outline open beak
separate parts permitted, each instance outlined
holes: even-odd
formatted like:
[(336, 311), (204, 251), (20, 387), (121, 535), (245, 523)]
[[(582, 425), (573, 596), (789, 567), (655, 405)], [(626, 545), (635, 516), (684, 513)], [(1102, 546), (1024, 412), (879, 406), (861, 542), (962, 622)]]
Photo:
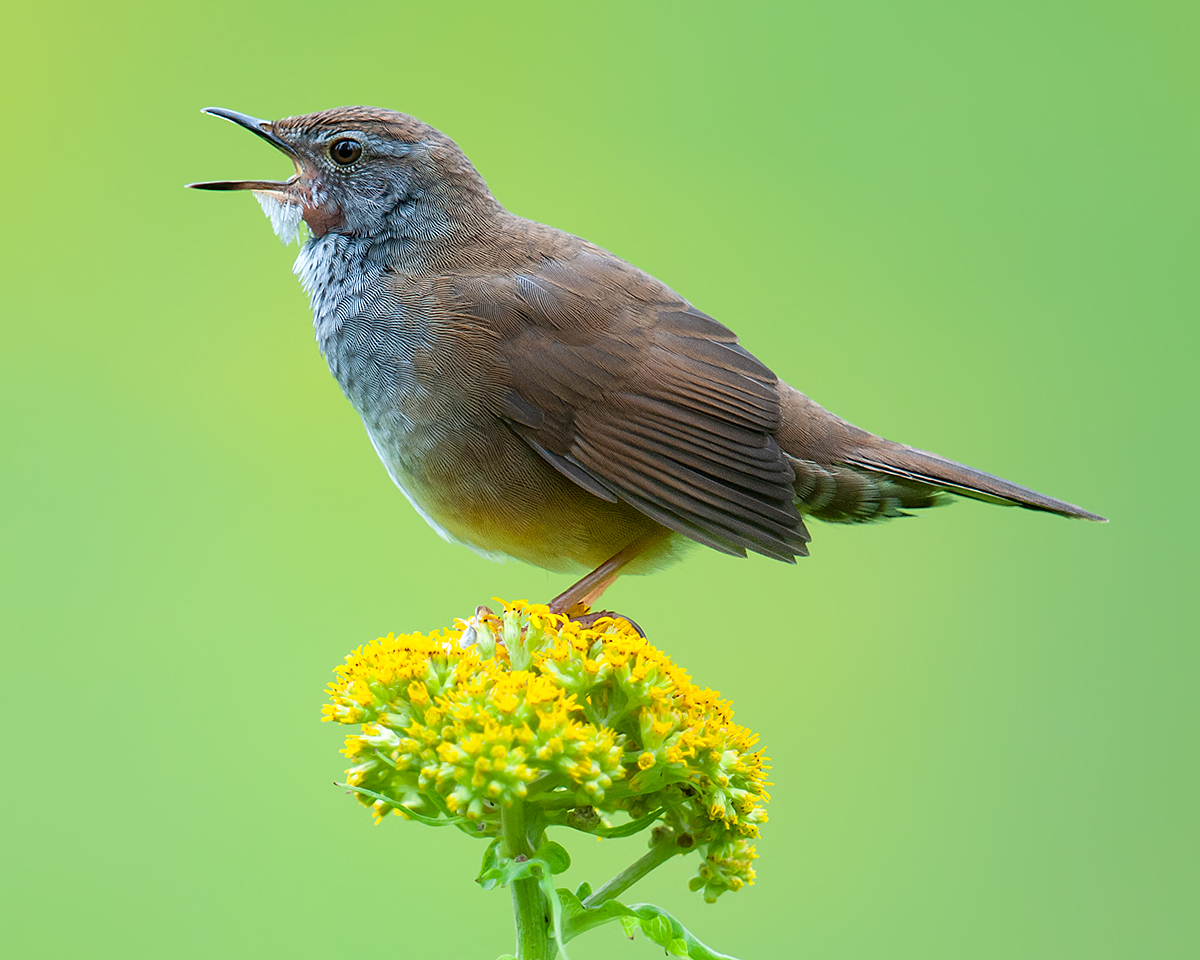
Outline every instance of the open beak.
[[(249, 130), (289, 156), (295, 163), (297, 159), (295, 152), (291, 146), (274, 134), (271, 121), (263, 120), (231, 110), (215, 107), (207, 107), (202, 112), (229, 120)], [(249, 190), (257, 192), (282, 193), (290, 197), (292, 186), (298, 178), (299, 174), (286, 181), (252, 180), (240, 181), (222, 181), (202, 182), (187, 184), (191, 188), (210, 190)]]

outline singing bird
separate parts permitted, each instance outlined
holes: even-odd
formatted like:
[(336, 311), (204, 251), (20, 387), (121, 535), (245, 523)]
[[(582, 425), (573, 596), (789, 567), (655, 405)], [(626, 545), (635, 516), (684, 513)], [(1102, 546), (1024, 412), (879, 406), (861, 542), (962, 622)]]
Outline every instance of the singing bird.
[(296, 174), (286, 181), (223, 181), (190, 184), (206, 190), (253, 190), (285, 243), (296, 237), (303, 219), (309, 232), (294, 267), (309, 295), (319, 347), (393, 480), (425, 520), (442, 536), (492, 558), (514, 557), (553, 571), (591, 571), (550, 603), (559, 613), (584, 611), (621, 572), (648, 572), (676, 558), (688, 540), (740, 557), (750, 551), (787, 562), (808, 554), (805, 517), (845, 524), (878, 521), (936, 504), (948, 494), (1093, 520), (1104, 519), (1081, 508), (927, 452), (881, 438), (838, 418), (786, 383), (743, 347), (731, 331), (658, 280), (593, 243), (506, 211), (455, 142), (415, 117), (383, 109), (355, 105), (271, 122), (216, 107), (204, 111), (247, 128), (291, 158)]

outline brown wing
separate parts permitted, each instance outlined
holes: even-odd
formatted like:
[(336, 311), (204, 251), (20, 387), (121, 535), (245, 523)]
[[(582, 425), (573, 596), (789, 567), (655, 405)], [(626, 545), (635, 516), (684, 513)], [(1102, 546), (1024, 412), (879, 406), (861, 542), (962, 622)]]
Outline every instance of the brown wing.
[(497, 414), (553, 467), (598, 498), (625, 501), (664, 526), (723, 552), (744, 556), (746, 549), (787, 561), (807, 553), (808, 534), (793, 503), (793, 472), (772, 436), (781, 423), (777, 381), (773, 373), (742, 348), (729, 330), (694, 308), (657, 281), (598, 248), (576, 242), (516, 268), (514, 272), (458, 273), (446, 279), (456, 313), (498, 332), (500, 389), (494, 394)]

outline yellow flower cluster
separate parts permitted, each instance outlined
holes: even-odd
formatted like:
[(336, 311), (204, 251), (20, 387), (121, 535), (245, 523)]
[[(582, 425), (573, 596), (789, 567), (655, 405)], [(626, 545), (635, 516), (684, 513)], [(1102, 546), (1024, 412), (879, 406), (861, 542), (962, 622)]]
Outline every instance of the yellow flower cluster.
[(754, 880), (752, 839), (766, 818), (765, 766), (753, 734), (732, 721), (732, 708), (714, 692), (700, 687), (624, 620), (603, 619), (589, 628), (550, 613), (546, 607), (519, 602), (506, 605), (502, 616), (483, 615), (444, 633), (386, 636), (355, 650), (336, 671), (324, 719), (361, 726), (361, 732), (347, 737), (344, 753), (354, 762), (347, 779), (380, 820), (390, 810), (417, 819), (449, 820), (478, 835), (496, 835), (500, 810), (518, 802), (535, 804), (547, 823), (585, 829), (583, 812), (624, 813), (636, 818), (658, 811), (706, 856), (692, 885), (709, 899)]

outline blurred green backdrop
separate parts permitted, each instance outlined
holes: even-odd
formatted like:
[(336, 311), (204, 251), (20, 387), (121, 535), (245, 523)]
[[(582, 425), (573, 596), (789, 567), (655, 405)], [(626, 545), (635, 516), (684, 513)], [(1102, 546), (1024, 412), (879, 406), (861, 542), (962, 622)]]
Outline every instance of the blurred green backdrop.
[[(383, 632), (439, 627), (494, 595), (548, 599), (568, 580), (518, 565), (494, 565), (438, 540), (394, 489), (313, 344), (306, 301), (253, 198), (183, 191), (185, 181), (288, 174), (286, 160), (241, 130), (198, 112), (211, 103), (269, 118), (365, 102), (413, 112), (456, 138), (509, 208), (592, 239), (651, 271), (728, 325), (785, 378), (859, 425), (1005, 475), (1111, 516), (1107, 527), (967, 503), (868, 530), (815, 525), (812, 557), (793, 567), (696, 551), (689, 562), (648, 579), (623, 580), (610, 596), (701, 681), (730, 696), (773, 760), (774, 795), (755, 886), (710, 907), (684, 889), (692, 865), (677, 861), (635, 892), (674, 911), (715, 946), (744, 957), (1105, 958), (1197, 956), (1197, 746), (1194, 518), (1198, 266), (1197, 9), (1195, 4), (1010, 3), (666, 4), (238, 4), (218, 0), (201, 6), (22, 4), (6, 13), (3, 277), (3, 575), (5, 952), (18, 957), (313, 957), (377, 951), (396, 957), (489, 959), (512, 948), (508, 897), (473, 885), (481, 844), (393, 819), (380, 828), (339, 789), (341, 732), (317, 721), (325, 680), (347, 650)], [(575, 842), (571, 880), (602, 880), (641, 844)], [(576, 943), (574, 959), (659, 956), (611, 928)]]

